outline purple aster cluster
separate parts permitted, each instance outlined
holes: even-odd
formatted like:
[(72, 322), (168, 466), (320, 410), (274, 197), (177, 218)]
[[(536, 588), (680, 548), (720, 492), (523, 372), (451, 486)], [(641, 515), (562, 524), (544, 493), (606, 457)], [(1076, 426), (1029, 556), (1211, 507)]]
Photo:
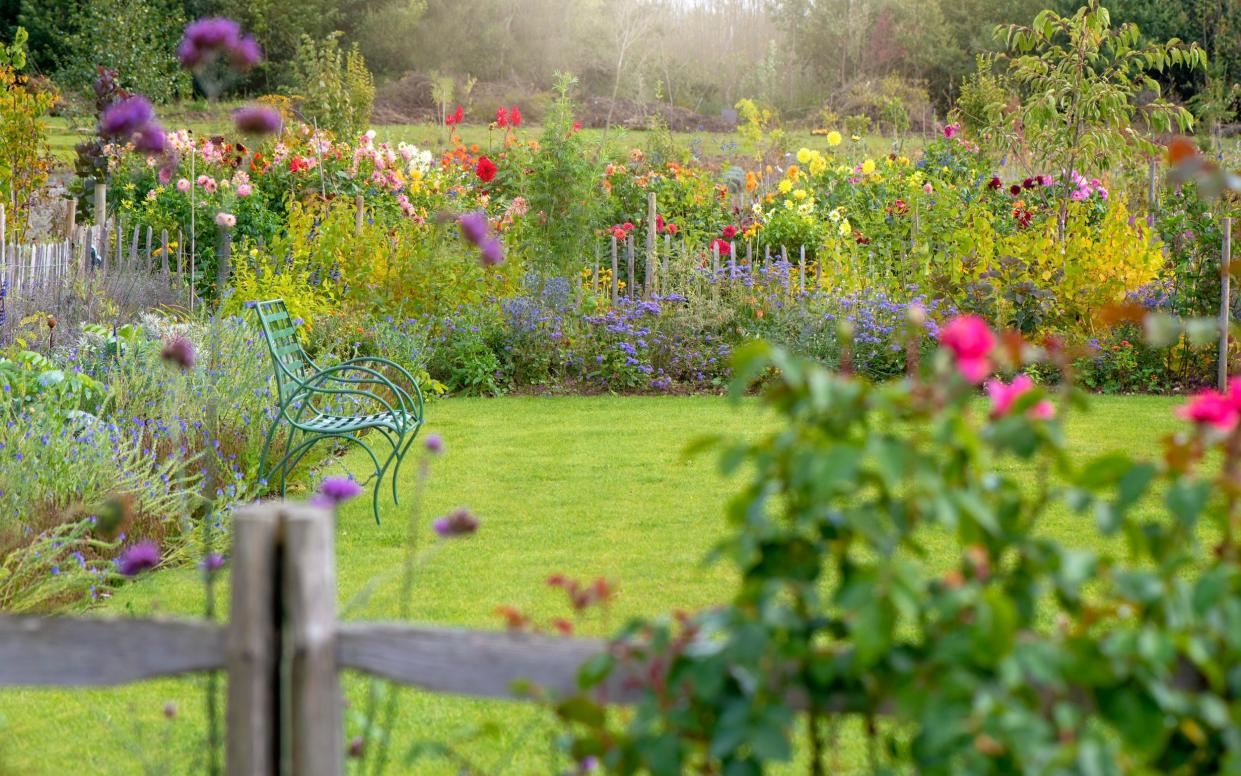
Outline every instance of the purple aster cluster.
[(183, 66), (190, 70), (198, 70), (217, 58), (221, 58), (238, 70), (247, 70), (257, 64), (262, 58), (262, 51), (253, 36), (243, 35), (239, 24), (231, 19), (220, 17), (208, 17), (191, 23), (185, 28), (184, 36), (177, 49), (177, 56)]

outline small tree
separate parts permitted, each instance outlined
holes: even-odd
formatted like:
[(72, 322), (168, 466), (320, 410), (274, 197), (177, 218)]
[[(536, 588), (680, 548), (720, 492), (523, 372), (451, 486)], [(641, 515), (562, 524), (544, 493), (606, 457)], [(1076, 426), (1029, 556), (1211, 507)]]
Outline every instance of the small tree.
[(301, 111), (305, 118), (341, 137), (353, 139), (365, 130), (369, 125), (375, 90), (372, 77), (356, 44), (346, 53), (339, 46), (340, 32), (334, 32), (318, 43), (305, 34), (294, 67), (301, 95)]
[(0, 202), (6, 209), (9, 238), (20, 242), (28, 224), (29, 204), (46, 182), (52, 161), (47, 139), (46, 117), (55, 102), (55, 94), (30, 90), (25, 77), (19, 74), (26, 64), (26, 31), (18, 26), (12, 45), (0, 44)]
[[(1149, 132), (1187, 131), (1194, 121), (1188, 110), (1163, 100), (1159, 83), (1151, 74), (1175, 66), (1194, 68), (1206, 65), (1206, 52), (1196, 44), (1185, 45), (1177, 39), (1140, 46), (1140, 30), (1129, 22), (1113, 29), (1109, 12), (1098, 0), (1090, 0), (1071, 16), (1062, 16), (1048, 9), (1038, 13), (1031, 26), (1013, 25), (996, 27), (996, 35), (1010, 49), (1009, 73), (1024, 99), (1011, 116), (1016, 134), (1034, 159), (1056, 170), (1066, 182), (1077, 167), (1105, 169), (1114, 161), (1157, 153)], [(1062, 234), (1069, 195), (1068, 186), (1062, 186), (1060, 225)], [(1144, 94), (1154, 95), (1143, 103)]]

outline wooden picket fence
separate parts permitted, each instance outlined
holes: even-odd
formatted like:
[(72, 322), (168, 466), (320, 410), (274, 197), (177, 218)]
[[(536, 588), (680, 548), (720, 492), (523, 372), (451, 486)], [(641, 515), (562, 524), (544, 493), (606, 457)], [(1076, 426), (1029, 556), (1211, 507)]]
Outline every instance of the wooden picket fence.
[[(70, 202), (66, 207), (60, 239), (22, 243), (8, 241), (5, 207), (0, 203), (0, 279), (9, 294), (15, 296), (65, 284), (88, 273), (103, 277), (116, 272), (156, 272), (168, 283), (176, 282), (178, 288), (184, 287), (187, 277), (192, 279), (196, 270), (193, 250), (187, 253), (185, 240), (181, 232), (170, 235), (166, 229), (156, 234), (151, 227), (127, 224), (124, 219), (108, 219), (103, 223), (91, 225), (75, 225), (76, 208)], [(100, 212), (106, 212), (106, 187), (99, 185), (96, 191), (96, 206)]]
[[(111, 686), (196, 672), (227, 672), (226, 747), (227, 773), (237, 775), (292, 773), (298, 776), (340, 776), (344, 773), (343, 710), (340, 671), (350, 669), (433, 692), (490, 698), (527, 698), (517, 692), (518, 683), (530, 683), (554, 695), (576, 691), (578, 667), (607, 647), (597, 640), (384, 623), (339, 622), (336, 617), (334, 518), (327, 510), (304, 505), (274, 502), (247, 507), (235, 514), (231, 562), (230, 620), (224, 624), (200, 620), (121, 618), (0, 616), (0, 686), (51, 687)], [(619, 675), (600, 692), (610, 704), (634, 701), (634, 683)]]

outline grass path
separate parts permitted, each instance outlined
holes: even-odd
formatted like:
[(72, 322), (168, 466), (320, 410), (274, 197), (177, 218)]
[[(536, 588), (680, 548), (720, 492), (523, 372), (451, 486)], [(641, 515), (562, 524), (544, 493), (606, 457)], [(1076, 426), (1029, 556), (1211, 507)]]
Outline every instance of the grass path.
[[(466, 504), (485, 521), (478, 536), (438, 546), (419, 569), (413, 607), (415, 620), (498, 629), (497, 605), (513, 604), (544, 622), (567, 613), (558, 594), (544, 585), (550, 572), (580, 577), (605, 576), (620, 586), (610, 623), (588, 622), (587, 631), (604, 634), (629, 617), (710, 605), (729, 594), (729, 572), (699, 562), (722, 530), (721, 506), (738, 485), (719, 478), (711, 454), (688, 462), (680, 456), (685, 443), (701, 433), (759, 434), (775, 422), (752, 400), (737, 408), (715, 397), (640, 398), (452, 399), (432, 405), (428, 430), (442, 434), (448, 451), (434, 462), (426, 499), (427, 517)], [(195, 754), (204, 729), (199, 678), (145, 683), (115, 691), (0, 691), (0, 774), (202, 773)], [(471, 701), (408, 691), (396, 729), (394, 751), (403, 755), (413, 740), (470, 740), (470, 729), (489, 733), (481, 740), (461, 744), (464, 752), (489, 768), (514, 753), (506, 774), (549, 774), (547, 730), (538, 724), (541, 712), (519, 704)], [(382, 527), (371, 522), (369, 497), (349, 503), (339, 516), (338, 567), (341, 606), (347, 619), (382, 619), (395, 615), (406, 513), (388, 507)], [(1154, 455), (1157, 437), (1175, 426), (1173, 398), (1102, 398), (1069, 425), (1073, 451), (1086, 456), (1114, 449)], [(108, 614), (193, 613), (201, 609), (201, 589), (193, 569), (162, 571), (125, 587), (103, 608)], [(1077, 517), (1053, 513), (1047, 529), (1065, 540), (1081, 534)], [(447, 761), (424, 759), (390, 773), (453, 774)], [(364, 681), (350, 678), (346, 686), (355, 708), (365, 697)], [(402, 493), (411, 493), (417, 465), (412, 463), (402, 473)], [(375, 579), (382, 580), (364, 605), (349, 603)], [(178, 709), (171, 722), (163, 714), (169, 701)], [(362, 469), (362, 459), (350, 456), (343, 463)]]

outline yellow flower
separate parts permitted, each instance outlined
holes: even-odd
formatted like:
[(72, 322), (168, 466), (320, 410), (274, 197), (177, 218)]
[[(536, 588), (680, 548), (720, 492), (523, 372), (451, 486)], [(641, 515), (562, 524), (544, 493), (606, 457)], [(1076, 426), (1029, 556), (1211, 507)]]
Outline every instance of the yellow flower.
[(797, 153), (797, 161), (801, 164), (808, 164), (813, 156), (809, 148), (802, 147)]
[(793, 192), (793, 197), (798, 200), (804, 200), (808, 196), (806, 191), (803, 189), (798, 189)]
[(793, 210), (794, 205), (792, 200), (786, 199), (784, 202), (784, 206), (786, 210)]
[(861, 166), (861, 170), (863, 174), (868, 175), (873, 174), (876, 168), (875, 162), (871, 159), (866, 159)]
[(837, 131), (833, 130), (828, 133), (826, 139), (829, 146), (834, 147), (839, 145), (842, 141), (842, 135)]
[(789, 193), (792, 189), (793, 184), (792, 181), (787, 178), (782, 179), (778, 185), (778, 189), (780, 193), (785, 194)]
[(817, 176), (826, 171), (828, 165), (821, 155), (817, 155), (809, 164), (808, 168), (811, 175)]
[(841, 221), (839, 228), (839, 236), (846, 237), (852, 234), (852, 228), (849, 220), (846, 218)]

